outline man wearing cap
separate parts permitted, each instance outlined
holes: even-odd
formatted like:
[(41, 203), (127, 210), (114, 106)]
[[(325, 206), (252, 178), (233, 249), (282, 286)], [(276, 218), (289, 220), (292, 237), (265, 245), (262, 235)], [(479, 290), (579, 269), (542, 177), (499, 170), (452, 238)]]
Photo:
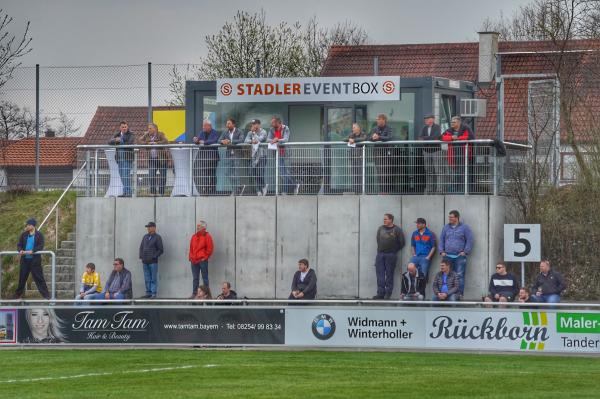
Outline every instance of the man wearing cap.
[(17, 247), (20, 255), (20, 267), (18, 287), (15, 294), (15, 299), (20, 299), (24, 292), (26, 283), (30, 272), (40, 293), (45, 299), (50, 299), (50, 295), (44, 277), (41, 262), (41, 255), (35, 253), (44, 249), (44, 236), (36, 228), (37, 222), (34, 218), (30, 218), (26, 223), (25, 231), (20, 236)]
[(268, 187), (265, 185), (264, 174), (266, 163), (266, 146), (260, 146), (261, 143), (265, 143), (267, 139), (267, 131), (261, 127), (261, 121), (257, 119), (253, 119), (251, 122), (251, 127), (246, 136), (244, 143), (251, 144), (251, 174), (254, 179), (254, 183), (257, 195), (266, 195)]
[(157, 289), (158, 281), (157, 277), (158, 269), (158, 258), (164, 253), (162, 239), (160, 235), (156, 233), (156, 226), (155, 222), (150, 222), (145, 226), (148, 232), (144, 236), (140, 244), (139, 251), (139, 257), (142, 261), (145, 280), (146, 295), (141, 298), (146, 298), (155, 299), (157, 296)]
[(437, 176), (441, 174), (440, 159), (440, 146), (438, 142), (441, 137), (441, 127), (435, 123), (435, 118), (433, 114), (426, 114), (424, 117), (424, 126), (421, 133), (418, 137), (418, 140), (434, 142), (437, 144), (428, 144), (423, 146), (423, 152), (424, 170), (426, 182), (425, 194), (433, 194), (441, 191), (437, 184)]
[(428, 229), (425, 218), (420, 217), (415, 220), (417, 229), (412, 233), (411, 240), (411, 249), (412, 257), (410, 262), (415, 264), (419, 270), (425, 277), (425, 284), (428, 280), (428, 271), (433, 257), (436, 251), (436, 238), (435, 233)]

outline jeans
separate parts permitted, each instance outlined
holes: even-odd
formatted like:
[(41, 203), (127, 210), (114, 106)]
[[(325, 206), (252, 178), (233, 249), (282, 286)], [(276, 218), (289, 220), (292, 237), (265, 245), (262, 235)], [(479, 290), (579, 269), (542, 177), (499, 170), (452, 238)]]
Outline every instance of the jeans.
[(459, 281), (459, 294), (464, 296), (465, 277), (467, 264), (467, 260), (466, 256), (459, 256), (456, 258), (447, 257), (447, 256), (443, 259), (450, 262), (453, 270), (457, 274)]
[[(447, 301), (453, 302), (459, 300), (459, 295), (457, 294), (451, 294), (444, 300)], [(432, 299), (434, 301), (443, 301), (443, 300), (438, 298), (437, 295), (434, 295)]]
[(285, 162), (285, 158), (282, 154), (279, 157), (279, 176), (281, 177), (283, 186), (280, 192), (291, 193), (293, 189), (294, 182), (287, 169)]
[(157, 295), (157, 287), (158, 283), (157, 279), (158, 269), (158, 263), (153, 263), (149, 264), (143, 263), (143, 269), (145, 281), (146, 295), (150, 295), (155, 296)]
[(560, 295), (556, 294), (543, 294), (539, 296), (535, 295), (532, 295), (531, 298), (533, 302), (542, 303), (559, 303), (560, 301)]
[(416, 255), (411, 258), (410, 262), (415, 264), (420, 272), (425, 276), (426, 283), (428, 280), (428, 272), (430, 267), (431, 261), (429, 258), (428, 260), (426, 256), (420, 256)]
[(131, 188), (131, 174), (130, 176), (132, 162), (129, 160), (125, 160), (123, 159), (118, 161), (119, 172), (123, 185), (123, 195), (127, 196), (131, 196), (132, 193)]
[(377, 289), (377, 295), (379, 296), (392, 295), (394, 281), (393, 281), (397, 258), (397, 253), (392, 253), (378, 252), (376, 258), (375, 267), (376, 265)]
[(256, 191), (262, 190), (265, 185), (264, 174), (265, 174), (266, 158), (261, 156), (256, 164), (252, 163), (252, 167), (251, 172), (252, 176), (254, 179), (254, 183)]
[(198, 263), (191, 263), (191, 267), (193, 278), (193, 287), (192, 294), (196, 296), (199, 285), (199, 278), (201, 273), (204, 286), (209, 286), (208, 271), (208, 261), (206, 260)]
[[(89, 299), (87, 296), (86, 299), (94, 300), (92, 299), (105, 299), (105, 294), (103, 291), (102, 293), (98, 293), (89, 295)], [(116, 294), (112, 294), (110, 295), (110, 299), (115, 299), (119, 300), (126, 299), (125, 295), (122, 293), (118, 293)]]

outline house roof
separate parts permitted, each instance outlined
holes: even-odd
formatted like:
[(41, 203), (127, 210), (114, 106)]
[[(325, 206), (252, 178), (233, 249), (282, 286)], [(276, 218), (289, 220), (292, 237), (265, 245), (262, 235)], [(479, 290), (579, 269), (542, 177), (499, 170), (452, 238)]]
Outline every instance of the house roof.
[[(59, 137), (48, 138), (44, 137), (40, 139), (40, 166), (44, 167), (71, 166), (75, 165), (76, 161), (76, 146), (81, 143), (82, 137), (69, 137), (65, 138)], [(0, 166), (9, 167), (31, 167), (35, 166), (35, 138), (27, 138), (25, 139), (12, 141), (9, 145), (0, 147)]]
[[(457, 80), (478, 82), (479, 43), (475, 42), (462, 43), (341, 46), (333, 46), (330, 50), (322, 71), (322, 76), (340, 76), (373, 75), (373, 58), (377, 56), (379, 61), (379, 74), (406, 77), (442, 77)], [(501, 58), (501, 74), (512, 74), (516, 75), (553, 73), (552, 56), (557, 47), (554, 43), (547, 41), (526, 41), (522, 42), (500, 42), (498, 48)], [(544, 77), (530, 78), (505, 79), (504, 96), (504, 135), (506, 140), (523, 141), (527, 139), (528, 125), (527, 105), (529, 81)], [(478, 138), (494, 138), (496, 134), (496, 120), (497, 102), (495, 85), (485, 88), (479, 87), (475, 97), (487, 99), (487, 117), (476, 119), (476, 134)], [(573, 40), (565, 44), (565, 49), (569, 51), (600, 49), (600, 40)], [(600, 111), (600, 89), (588, 93), (590, 101), (585, 102), (587, 109), (578, 112)], [(597, 58), (592, 59), (584, 55), (581, 60), (587, 59), (593, 65), (597, 65)], [(585, 128), (578, 129), (583, 132)]]
[[(109, 141), (119, 129), (119, 123), (122, 121), (127, 121), (131, 131), (135, 133), (145, 132), (147, 130), (148, 116), (148, 108), (145, 106), (99, 106), (96, 111), (84, 136), (84, 140), (82, 144), (108, 144)], [(153, 107), (153, 110), (183, 110), (185, 107), (176, 107), (163, 106), (159, 107)]]

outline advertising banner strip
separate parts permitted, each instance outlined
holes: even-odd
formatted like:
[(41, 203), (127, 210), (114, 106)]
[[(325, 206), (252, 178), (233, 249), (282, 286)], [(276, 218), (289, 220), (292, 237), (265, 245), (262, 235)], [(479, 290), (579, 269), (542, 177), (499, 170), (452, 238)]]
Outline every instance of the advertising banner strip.
[(217, 103), (232, 102), (323, 102), (336, 101), (398, 101), (400, 97), (400, 76), (365, 76), (357, 77), (349, 77), (269, 78), (255, 78), (217, 79)]

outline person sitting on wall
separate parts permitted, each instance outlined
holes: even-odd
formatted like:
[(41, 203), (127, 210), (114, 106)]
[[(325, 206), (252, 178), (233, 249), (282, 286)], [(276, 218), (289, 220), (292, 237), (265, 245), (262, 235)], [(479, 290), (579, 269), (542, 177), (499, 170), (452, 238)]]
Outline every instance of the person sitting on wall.
[(236, 291), (232, 290), (231, 287), (231, 283), (227, 281), (226, 281), (222, 283), (222, 289), (221, 287), (222, 293), (216, 297), (217, 300), (233, 300), (237, 299), (237, 295)]
[(415, 300), (422, 301), (425, 297), (425, 291), (426, 283), (425, 276), (416, 266), (413, 262), (407, 264), (407, 271), (402, 276), (400, 300)]
[(289, 299), (303, 299), (310, 300), (315, 299), (317, 291), (317, 277), (315, 271), (309, 267), (309, 263), (307, 259), (300, 259), (298, 262), (298, 270), (294, 274), (291, 288), (292, 290)]
[(211, 291), (209, 287), (204, 285), (200, 285), (198, 288), (197, 294), (195, 298), (195, 299), (204, 300), (208, 300), (212, 299), (212, 295)]
[(515, 276), (511, 273), (507, 272), (506, 267), (503, 263), (498, 263), (496, 266), (496, 272), (491, 277), (489, 285), (489, 294), (484, 298), (485, 302), (510, 302), (514, 300), (518, 294), (519, 290), (519, 284)]
[(117, 299), (115, 300), (131, 299), (133, 294), (132, 291), (132, 276), (130, 271), (124, 267), (124, 260), (121, 258), (115, 258), (113, 264), (113, 270), (110, 275), (103, 292), (95, 294), (88, 299)]
[(530, 294), (530, 290), (525, 287), (522, 287), (519, 291), (517, 300), (515, 301), (522, 303), (531, 303), (532, 301)]
[(459, 301), (459, 282), (458, 275), (451, 270), (451, 263), (445, 259), (440, 262), (440, 271), (435, 277), (433, 284), (433, 290), (434, 294), (433, 301)]
[(82, 276), (82, 281), (80, 290), (79, 294), (74, 298), (77, 300), (89, 300), (94, 294), (102, 293), (102, 289), (101, 284), (99, 273), (95, 271), (95, 263), (88, 263)]
[(532, 302), (551, 303), (556, 303), (560, 302), (560, 297), (561, 293), (566, 287), (561, 274), (551, 269), (550, 262), (549, 260), (543, 260), (540, 264), (540, 272), (537, 276), (535, 281), (530, 291), (536, 293), (532, 297)]

